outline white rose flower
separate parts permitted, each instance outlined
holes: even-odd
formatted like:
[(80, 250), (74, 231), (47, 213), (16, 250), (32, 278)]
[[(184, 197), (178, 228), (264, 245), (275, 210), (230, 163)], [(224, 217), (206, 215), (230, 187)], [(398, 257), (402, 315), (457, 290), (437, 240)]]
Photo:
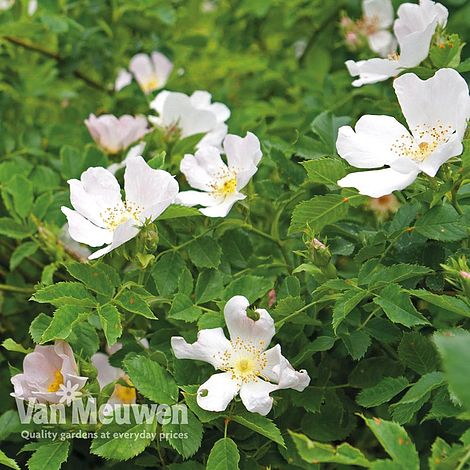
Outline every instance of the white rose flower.
[(141, 139), (148, 131), (147, 127), (148, 123), (145, 117), (141, 116), (136, 116), (124, 115), (119, 118), (113, 115), (108, 114), (97, 117), (92, 113), (85, 123), (92, 137), (98, 146), (106, 152), (110, 154), (115, 154), (125, 149), (135, 142)]
[[(134, 56), (131, 60), (129, 66), (129, 70), (134, 76), (137, 82), (144, 93), (148, 94), (156, 90), (164, 87), (168, 80), (173, 68), (173, 64), (166, 56), (159, 52), (155, 51), (149, 55), (141, 53)], [(124, 77), (121, 72), (121, 84), (125, 83)]]
[(428, 55), (432, 37), (438, 25), (444, 27), (447, 21), (448, 11), (443, 5), (429, 0), (420, 0), (419, 4), (406, 3), (399, 6), (397, 13), (398, 18), (394, 22), (394, 31), (400, 50), (400, 54), (395, 54), (387, 58), (375, 58), (356, 62), (351, 60), (347, 61), (346, 65), (351, 76), (360, 76), (352, 84), (357, 87), (366, 84), (376, 83), (398, 75), (404, 69), (418, 66)]
[(377, 198), (405, 188), (415, 180), (421, 171), (433, 178), (442, 164), (452, 157), (460, 155), (463, 149), (462, 142), (470, 114), (470, 100), (468, 87), (464, 79), (454, 69), (440, 69), (432, 78), (423, 81), (414, 74), (406, 74), (394, 80), (394, 89), (410, 131), (392, 117), (380, 115), (365, 115), (358, 120), (354, 130), (348, 126), (344, 126), (339, 129), (336, 145), (339, 155), (356, 168), (379, 168), (386, 165), (388, 168), (350, 174), (338, 181), (341, 187), (354, 187), (362, 194)]
[(199, 387), (197, 394), (197, 403), (201, 408), (211, 411), (224, 411), (232, 399), (238, 394), (248, 411), (266, 415), (272, 409), (273, 399), (269, 394), (276, 390), (290, 388), (303, 392), (311, 380), (306, 371), (295, 371), (287, 360), (281, 353), (280, 345), (267, 349), (275, 333), (274, 321), (266, 310), (260, 308), (255, 311), (260, 317), (256, 321), (248, 317), (246, 311), (250, 303), (244, 296), (235, 296), (228, 301), (224, 310), (225, 321), (230, 335), (230, 341), (226, 338), (222, 328), (199, 330), (197, 342), (189, 344), (181, 337), (172, 337), (171, 343), (175, 356), (179, 359), (194, 359), (210, 363), (217, 370), (223, 371), (213, 375)]
[(69, 344), (63, 341), (56, 341), (54, 345), (41, 346), (36, 344), (34, 351), (26, 355), (23, 362), (23, 372), (12, 377), (11, 381), (14, 387), (14, 391), (11, 395), (16, 398), (41, 403), (57, 403), (61, 402), (61, 393), (65, 386), (72, 388), (76, 391), (80, 390), (85, 385), (87, 378), (78, 375), (78, 367), (75, 360), (73, 352)]
[(113, 174), (105, 168), (97, 167), (90, 168), (82, 174), (80, 180), (74, 179), (68, 181), (70, 188), (71, 203), (75, 210), (62, 206), (62, 211), (67, 217), (70, 236), (76, 241), (93, 247), (106, 246), (90, 255), (88, 259), (96, 259), (118, 247), (136, 236), (145, 222), (155, 220), (169, 205), (173, 203), (178, 192), (178, 182), (166, 171), (152, 169), (141, 156), (135, 156), (127, 159), (126, 169), (124, 175), (125, 202), (122, 200), (120, 186)]
[(211, 103), (211, 94), (206, 91), (197, 90), (190, 96), (177, 92), (163, 91), (158, 94), (155, 99), (151, 102), (150, 107), (158, 113), (158, 116), (149, 116), (150, 122), (168, 133), (178, 132), (180, 138), (184, 138), (198, 134), (206, 134), (198, 143), (197, 148), (207, 145), (219, 147), (228, 130), (227, 126), (225, 122), (230, 116), (230, 111), (228, 107), (222, 103), (217, 102)]
[(362, 4), (364, 17), (364, 26), (370, 49), (378, 54), (382, 57), (386, 57), (394, 51), (396, 47), (396, 41), (392, 33), (388, 29), (393, 25), (394, 13), (391, 0), (364, 0)]
[(257, 166), (262, 156), (259, 139), (253, 133), (248, 133), (244, 138), (234, 135), (227, 135), (223, 143), (224, 152), (226, 156), (227, 164), (223, 163), (219, 149), (210, 146), (202, 148), (196, 151), (195, 155), (186, 154), (180, 163), (180, 170), (185, 176), (190, 186), (201, 191), (184, 191), (179, 193), (176, 202), (186, 206), (200, 205), (205, 207), (199, 210), (205, 215), (211, 217), (225, 217), (235, 202), (247, 198), (240, 192), (248, 183), (257, 170)]

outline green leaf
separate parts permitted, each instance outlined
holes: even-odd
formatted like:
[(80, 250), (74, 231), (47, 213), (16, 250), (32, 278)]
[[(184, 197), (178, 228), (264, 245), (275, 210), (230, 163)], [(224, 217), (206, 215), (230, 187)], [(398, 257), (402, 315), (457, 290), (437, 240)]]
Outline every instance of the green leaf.
[(276, 425), (269, 419), (264, 416), (258, 414), (252, 413), (242, 412), (236, 414), (231, 417), (232, 420), (260, 434), (282, 446), (285, 447), (285, 443), (280, 431)]
[[(141, 424), (132, 423), (128, 424), (117, 424), (114, 420), (109, 424), (104, 424), (100, 429), (97, 436), (92, 442), (90, 449), (91, 453), (109, 460), (126, 461), (138, 455), (144, 451), (147, 446), (149, 446), (154, 439), (157, 424), (157, 420), (153, 419), (151, 423), (147, 423), (146, 420)], [(135, 436), (139, 436), (138, 439), (126, 437), (125, 433), (130, 433)]]
[(13, 252), (10, 259), (10, 270), (12, 271), (16, 269), (20, 265), (22, 261), (35, 253), (38, 249), (38, 245), (34, 242), (25, 242), (17, 247)]
[(46, 329), (41, 337), (40, 342), (42, 344), (52, 340), (61, 339), (67, 339), (70, 334), (75, 323), (82, 320), (86, 315), (83, 307), (71, 305), (69, 306), (64, 305), (56, 309), (49, 325)]
[(307, 436), (291, 431), (289, 432), (300, 456), (303, 460), (311, 464), (318, 463), (334, 463), (344, 465), (354, 465), (369, 468), (371, 464), (359, 449), (353, 447), (347, 443), (340, 444), (337, 447), (327, 444), (310, 440)]
[(177, 289), (179, 278), (185, 267), (185, 264), (180, 255), (176, 252), (172, 252), (164, 255), (156, 262), (152, 271), (152, 276), (155, 282), (157, 289), (161, 296), (166, 296), (172, 293)]
[[(162, 425), (162, 433), (169, 433), (170, 436), (167, 440), (171, 447), (177, 451), (185, 460), (195, 454), (201, 445), (203, 433), (203, 427), (201, 423), (193, 413), (188, 410), (188, 423), (184, 424), (176, 424), (170, 423)], [(186, 437), (181, 437), (182, 435)]]
[(394, 323), (399, 323), (407, 327), (418, 325), (430, 324), (415, 308), (411, 302), (409, 295), (404, 292), (397, 284), (390, 284), (381, 291), (378, 297), (374, 298), (374, 303), (380, 306), (390, 320)]
[(216, 268), (220, 265), (221, 249), (212, 237), (205, 236), (192, 241), (188, 247), (188, 254), (191, 261), (196, 267), (203, 268)]
[(193, 303), (189, 296), (182, 294), (176, 294), (173, 300), (171, 308), (167, 316), (168, 319), (185, 321), (190, 323), (192, 322), (196, 322), (202, 313), (200, 309), (193, 305)]
[(239, 465), (240, 455), (237, 447), (233, 440), (229, 438), (222, 438), (217, 441), (210, 452), (207, 462), (206, 470), (239, 470)]
[(30, 227), (25, 226), (17, 222), (11, 218), (5, 217), (0, 217), (0, 234), (10, 238), (17, 239), (22, 239), (27, 237), (33, 234), (34, 230)]
[(21, 470), (20, 468), (14, 459), (10, 458), (1, 450), (0, 451), (0, 464), (12, 469), (17, 470)]
[(420, 218), (416, 221), (415, 228), (416, 232), (430, 239), (447, 242), (460, 240), (467, 237), (467, 229), (461, 217), (453, 207), (448, 205), (434, 207), (427, 212)]
[(422, 408), (423, 400), (427, 401), (428, 395), (432, 390), (441, 386), (445, 383), (444, 375), (440, 372), (432, 372), (422, 376), (406, 393), (400, 401), (390, 406), (391, 415), (395, 418), (399, 416), (399, 419), (395, 419), (402, 424), (411, 420), (415, 412)]
[(300, 364), (305, 360), (310, 357), (317, 352), (321, 352), (329, 350), (334, 346), (336, 339), (332, 337), (326, 336), (320, 336), (301, 349), (301, 350), (291, 361), (292, 365), (296, 366)]
[(156, 318), (155, 314), (152, 311), (143, 297), (132, 289), (125, 289), (116, 297), (115, 301), (119, 306), (128, 311), (139, 315), (149, 319), (155, 320)]
[(396, 264), (386, 267), (378, 263), (373, 259), (369, 263), (365, 263), (359, 272), (358, 279), (358, 285), (367, 285), (375, 287), (395, 283), (399, 283), (409, 279), (420, 278), (433, 271), (427, 267), (413, 264)]
[(18, 352), (23, 354), (27, 354), (31, 352), (33, 350), (29, 349), (26, 349), (20, 344), (16, 342), (12, 339), (8, 338), (3, 341), (2, 346), (4, 348), (9, 351)]
[(76, 279), (84, 283), (87, 288), (97, 293), (105, 296), (109, 298), (113, 296), (115, 284), (114, 286), (112, 280), (107, 274), (106, 271), (102, 270), (100, 265), (92, 265), (74, 262), (66, 265), (66, 268), (70, 275)]
[(60, 282), (45, 287), (39, 290), (33, 295), (31, 299), (40, 303), (50, 303), (57, 307), (64, 306), (69, 306), (96, 307), (96, 301), (89, 291), (81, 283), (75, 282)]
[(68, 441), (61, 441), (49, 443), (46, 443), (37, 448), (27, 463), (29, 470), (56, 470), (60, 469), (63, 463), (67, 460), (70, 444)]
[(402, 391), (408, 386), (408, 380), (404, 377), (385, 377), (376, 385), (372, 387), (363, 389), (356, 397), (356, 402), (361, 406), (368, 408), (378, 406), (387, 402)]
[(463, 316), (470, 318), (470, 306), (465, 302), (459, 298), (446, 295), (440, 295), (434, 294), (428, 291), (423, 289), (417, 290), (410, 290), (408, 291), (410, 294), (438, 307)]
[(44, 313), (40, 313), (32, 322), (29, 328), (29, 332), (33, 340), (36, 344), (40, 343), (42, 337), (45, 331), (49, 326), (52, 320), (53, 319)]
[(196, 282), (195, 293), (195, 300), (196, 304), (204, 304), (204, 303), (222, 298), (224, 289), (223, 280), (223, 274), (217, 270), (204, 270), (199, 275)]
[(291, 234), (303, 231), (308, 226), (315, 232), (319, 232), (327, 225), (335, 222), (346, 217), (348, 210), (348, 203), (343, 196), (335, 194), (316, 196), (311, 200), (302, 202), (296, 206), (293, 212), (292, 218), (288, 233)]
[(449, 384), (449, 388), (458, 398), (468, 411), (470, 408), (470, 332), (462, 330), (454, 330), (454, 331), (442, 333), (435, 333), (434, 339), (442, 360), (443, 367)]
[(234, 296), (239, 295), (241, 291), (245, 297), (252, 303), (265, 295), (273, 286), (273, 280), (263, 277), (250, 275), (246, 275), (233, 281), (227, 286), (223, 297), (227, 300)]
[(419, 374), (423, 375), (429, 372), (433, 372), (439, 368), (439, 360), (437, 352), (432, 343), (428, 338), (417, 332), (404, 333), (404, 334), (398, 348), (398, 355), (401, 362), (405, 365)]
[(15, 175), (8, 183), (7, 190), (12, 197), (14, 206), (16, 212), (21, 218), (25, 218), (30, 214), (33, 204), (34, 195), (33, 194), (33, 186), (29, 179), (21, 175)]
[(335, 303), (333, 310), (332, 324), (334, 332), (336, 333), (337, 329), (351, 311), (363, 300), (370, 295), (368, 291), (356, 288), (352, 288), (344, 293)]
[(120, 314), (118, 310), (114, 306), (109, 304), (104, 304), (106, 305), (98, 307), (97, 311), (100, 321), (101, 326), (105, 335), (108, 346), (113, 346), (122, 334), (122, 328)]
[(156, 362), (144, 356), (135, 355), (124, 359), (123, 365), (132, 382), (140, 393), (149, 399), (157, 403), (164, 404), (172, 404), (176, 402), (178, 398), (178, 388), (174, 379), (165, 369)]
[(318, 135), (330, 153), (335, 155), (336, 151), (336, 142), (339, 128), (350, 123), (350, 118), (343, 116), (339, 117), (335, 116), (329, 111), (324, 111), (314, 118), (311, 124), (311, 128), (314, 133)]
[(376, 418), (370, 419), (361, 416), (364, 420), (366, 424), (373, 433), (387, 453), (392, 457), (393, 461), (408, 470), (419, 470), (420, 467), (418, 454), (414, 445), (403, 427), (396, 423)]
[(309, 181), (316, 183), (328, 185), (337, 185), (337, 181), (346, 175), (346, 168), (343, 162), (336, 158), (321, 158), (313, 160), (301, 163), (306, 170)]
[(363, 357), (367, 351), (371, 343), (370, 336), (363, 330), (357, 330), (350, 333), (345, 333), (340, 335), (343, 342), (346, 348), (353, 359), (357, 360)]
[(168, 220), (184, 217), (196, 216), (200, 216), (203, 214), (199, 210), (193, 207), (189, 207), (178, 205), (172, 204), (158, 217), (157, 221)]

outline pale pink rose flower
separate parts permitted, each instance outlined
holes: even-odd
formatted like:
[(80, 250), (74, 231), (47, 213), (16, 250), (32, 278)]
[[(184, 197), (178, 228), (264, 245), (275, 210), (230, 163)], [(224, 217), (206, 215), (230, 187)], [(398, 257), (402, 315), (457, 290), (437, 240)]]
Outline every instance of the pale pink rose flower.
[(90, 133), (96, 144), (109, 154), (115, 154), (125, 149), (135, 142), (141, 139), (148, 131), (146, 118), (142, 116), (136, 116), (124, 115), (119, 118), (113, 115), (108, 114), (102, 115), (98, 117), (93, 114), (91, 114), (85, 123)]
[(70, 390), (73, 386), (76, 391), (82, 389), (88, 378), (79, 376), (78, 367), (75, 360), (73, 352), (69, 344), (63, 341), (56, 341), (54, 345), (43, 346), (37, 345), (33, 351), (25, 356), (23, 363), (23, 372), (12, 377), (11, 381), (14, 387), (14, 391), (11, 395), (16, 398), (41, 403), (60, 403), (63, 397), (61, 387), (65, 386)]
[(168, 80), (173, 68), (172, 62), (164, 55), (156, 51), (150, 55), (139, 53), (132, 58), (129, 65), (129, 70), (134, 76), (137, 82), (144, 93), (148, 94), (156, 90), (164, 87)]

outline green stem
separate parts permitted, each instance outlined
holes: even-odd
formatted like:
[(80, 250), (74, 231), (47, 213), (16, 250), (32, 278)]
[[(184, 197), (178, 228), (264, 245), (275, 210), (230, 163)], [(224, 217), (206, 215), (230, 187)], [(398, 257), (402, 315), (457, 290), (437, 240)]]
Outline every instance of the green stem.
[[(317, 304), (322, 302), (322, 300), (317, 300), (308, 304), (301, 308), (284, 318), (275, 323), (275, 326), (278, 331), (281, 327), (282, 327), (284, 323), (291, 320), (309, 308)], [(320, 324), (320, 322), (317, 323)]]
[(35, 292), (34, 289), (30, 288), (26, 288), (20, 287), (4, 284), (0, 284), (0, 291), (5, 291), (9, 292), (20, 293), (31, 294)]
[(459, 464), (456, 468), (456, 470), (462, 470), (467, 462), (470, 458), (470, 447), (469, 449), (462, 459), (463, 460), (460, 460)]

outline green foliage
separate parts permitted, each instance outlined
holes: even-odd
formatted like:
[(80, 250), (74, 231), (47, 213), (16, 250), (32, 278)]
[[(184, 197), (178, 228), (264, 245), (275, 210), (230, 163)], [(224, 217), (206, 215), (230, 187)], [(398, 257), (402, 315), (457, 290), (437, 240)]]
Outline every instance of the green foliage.
[[(39, 0), (36, 13), (28, 15), (28, 0), (17, 0), (5, 11), (0, 0), (0, 345), (0, 466), (13, 469), (138, 468), (165, 468), (169, 470), (304, 469), (369, 468), (377, 470), (464, 470), (470, 463), (470, 269), (469, 264), (470, 140), (463, 139), (463, 152), (444, 163), (434, 178), (421, 174), (414, 183), (389, 199), (374, 200), (337, 184), (352, 169), (336, 150), (337, 131), (365, 114), (403, 117), (392, 90), (392, 80), (354, 89), (344, 61), (375, 57), (365, 43), (352, 52), (341, 34), (342, 15), (361, 18), (361, 1), (279, 0), (203, 0), (67, 1)], [(112, 155), (98, 148), (83, 122), (91, 114), (156, 115), (148, 106), (160, 90), (144, 95), (135, 81), (116, 92), (114, 80), (135, 54), (159, 50), (175, 64), (165, 89), (189, 94), (202, 89), (230, 108), (229, 133), (242, 136), (251, 131), (259, 138), (263, 155), (257, 171), (242, 191), (246, 198), (237, 202), (225, 218), (204, 216), (197, 208), (172, 204), (153, 222), (147, 221), (138, 236), (98, 260), (88, 260), (88, 247), (69, 242), (62, 206), (71, 207), (69, 179), (79, 179), (86, 169), (122, 163), (128, 149)], [(180, 335), (193, 344), (202, 328), (225, 328), (224, 305), (234, 295), (245, 295), (252, 307), (269, 310), (277, 331), (269, 347), (279, 344), (293, 368), (306, 370), (311, 380), (304, 392), (285, 389), (272, 391), (273, 408), (267, 416), (248, 412), (238, 396), (220, 413), (199, 407), (197, 389), (214, 373), (212, 365), (175, 359), (170, 338)], [(121, 389), (135, 395), (136, 408), (162, 404), (187, 407), (188, 423), (167, 422), (72, 424), (69, 408), (65, 425), (20, 424), (9, 378), (21, 372), (27, 353), (62, 340), (71, 346), (80, 376), (88, 377), (82, 395), (103, 405)], [(468, 5), (462, 0), (448, 0), (449, 24), (434, 33), (428, 57), (412, 71), (424, 80), (446, 66), (468, 74)], [(174, 174), (182, 192), (191, 189), (179, 167), (184, 154), (194, 154), (203, 133), (181, 139), (149, 125), (142, 154), (150, 167)], [(109, 353), (109, 363), (120, 370), (120, 378), (101, 388), (93, 358), (95, 352)], [(46, 429), (56, 433), (89, 432), (85, 437), (32, 438), (26, 443), (19, 433)], [(114, 174), (123, 183), (124, 168)], [(404, 0), (393, 1), (395, 11)]]

